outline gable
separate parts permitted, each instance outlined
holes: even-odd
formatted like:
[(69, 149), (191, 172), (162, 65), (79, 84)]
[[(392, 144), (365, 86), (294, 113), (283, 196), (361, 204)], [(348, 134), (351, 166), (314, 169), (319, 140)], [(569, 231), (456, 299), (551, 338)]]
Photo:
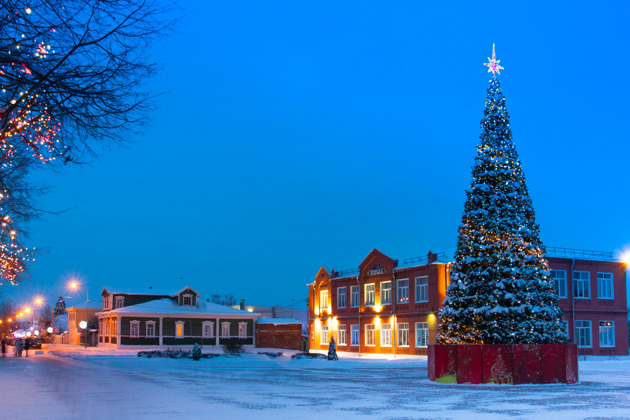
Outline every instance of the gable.
[(398, 264), (397, 260), (392, 259), (376, 249), (373, 249), (359, 266), (361, 274), (365, 276), (384, 274), (391, 274), (393, 270)]

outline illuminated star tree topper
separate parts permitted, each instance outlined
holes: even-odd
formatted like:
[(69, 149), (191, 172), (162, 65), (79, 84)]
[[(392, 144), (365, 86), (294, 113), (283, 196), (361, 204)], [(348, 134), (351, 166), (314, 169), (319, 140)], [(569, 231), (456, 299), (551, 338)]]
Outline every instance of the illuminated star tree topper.
[(493, 74), (500, 74), (500, 69), (505, 69), (499, 65), (500, 61), (501, 60), (496, 60), (495, 48), (495, 44), (493, 42), (493, 49), (492, 58), (491, 60), (488, 56), (489, 63), (484, 63), (484, 65), (489, 67), (488, 72), (493, 72)]

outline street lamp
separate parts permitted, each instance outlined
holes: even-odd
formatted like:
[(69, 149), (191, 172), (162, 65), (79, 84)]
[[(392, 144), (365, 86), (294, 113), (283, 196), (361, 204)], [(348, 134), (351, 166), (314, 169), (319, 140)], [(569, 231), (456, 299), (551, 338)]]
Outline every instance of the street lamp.
[(87, 326), (89, 303), (89, 293), (87, 289), (86, 288), (79, 285), (75, 282), (71, 282), (70, 287), (74, 289), (80, 288), (86, 291), (86, 318), (84, 331), (85, 335), (85, 339), (84, 343), (86, 349), (87, 348), (88, 332)]

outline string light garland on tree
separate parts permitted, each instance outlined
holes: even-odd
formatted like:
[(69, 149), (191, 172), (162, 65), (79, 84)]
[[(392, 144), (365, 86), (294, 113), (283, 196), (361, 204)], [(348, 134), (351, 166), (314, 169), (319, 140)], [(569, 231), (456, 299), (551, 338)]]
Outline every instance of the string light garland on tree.
[(466, 193), (467, 198), (458, 237), (455, 259), (450, 272), (451, 281), (439, 314), (440, 322), (437, 340), (438, 344), (495, 344), (564, 343), (568, 341), (557, 296), (552, 283), (548, 264), (544, 258), (544, 250), (521, 164), (512, 137), (507, 110), (497, 75), (500, 69), (493, 44), (493, 56), (486, 65), (493, 74), (488, 88), (478, 152), (472, 171), (472, 181)]

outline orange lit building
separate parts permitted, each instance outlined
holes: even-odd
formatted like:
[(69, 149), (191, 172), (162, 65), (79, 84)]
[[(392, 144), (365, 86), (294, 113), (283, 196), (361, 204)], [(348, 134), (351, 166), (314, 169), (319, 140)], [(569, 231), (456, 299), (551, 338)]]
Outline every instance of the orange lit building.
[[(427, 355), (427, 345), (435, 342), (437, 331), (437, 312), (444, 299), (449, 280), (450, 263), (446, 261), (446, 255), (429, 253), (426, 257), (411, 258), (401, 261), (392, 259), (374, 248), (356, 269), (329, 273), (323, 266), (318, 272), (313, 283), (309, 284), (308, 315), (310, 350), (323, 351), (328, 349), (330, 338), (334, 337), (337, 344), (337, 351), (357, 354), (406, 355)], [(571, 341), (577, 344), (579, 355), (628, 355), (626, 288), (626, 264), (612, 261), (612, 254), (554, 248), (550, 248), (547, 253), (552, 277), (560, 298), (560, 303)]]

